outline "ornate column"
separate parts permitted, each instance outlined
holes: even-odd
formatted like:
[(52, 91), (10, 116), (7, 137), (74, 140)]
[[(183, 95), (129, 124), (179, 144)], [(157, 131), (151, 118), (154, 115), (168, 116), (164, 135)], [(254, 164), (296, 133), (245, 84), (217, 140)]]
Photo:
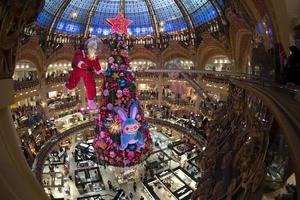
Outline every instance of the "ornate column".
[(19, 38), (19, 34), (23, 27), (34, 20), (41, 9), (43, 5), (44, 1), (36, 0), (30, 0), (24, 1), (16, 0), (14, 1), (1, 1), (0, 8), (0, 30), (1, 34), (0, 41), (0, 90), (3, 95), (0, 99), (0, 153), (1, 159), (0, 164), (1, 168), (0, 175), (0, 191), (2, 199), (17, 200), (29, 199), (34, 200), (48, 200), (47, 196), (34, 177), (27, 163), (21, 150), (16, 131), (13, 125), (11, 114), (9, 107), (14, 101), (14, 93), (12, 76), (14, 72), (16, 51)]
[[(160, 73), (158, 77), (157, 85), (158, 93), (158, 106), (161, 106), (162, 105), (163, 97), (163, 73)], [(160, 52), (158, 54), (157, 52), (158, 62), (158, 67), (159, 69), (163, 69), (163, 65), (164, 65), (162, 56)]]
[(157, 81), (158, 87), (157, 87), (158, 89), (158, 106), (161, 106), (162, 105), (163, 95), (163, 74), (161, 74), (163, 73), (159, 74), (158, 83)]
[(47, 95), (48, 89), (47, 84), (45, 79), (45, 75), (41, 75), (40, 80), (41, 80), (40, 83), (40, 94), (42, 102), (41, 101), (44, 113), (46, 119), (49, 119), (49, 109), (47, 103), (47, 97), (48, 99)]
[[(197, 97), (195, 103), (195, 113), (198, 114), (200, 113), (200, 108), (201, 102), (202, 100), (200, 96), (199, 98), (199, 94), (195, 93), (197, 94)], [(202, 76), (200, 73), (197, 77), (196, 82), (199, 84), (201, 84), (202, 80)]]

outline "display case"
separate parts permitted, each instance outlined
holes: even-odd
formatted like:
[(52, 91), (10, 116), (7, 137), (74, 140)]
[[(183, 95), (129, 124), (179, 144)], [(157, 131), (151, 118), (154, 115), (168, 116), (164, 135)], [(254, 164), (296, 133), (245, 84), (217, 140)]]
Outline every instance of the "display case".
[(174, 168), (174, 173), (186, 184), (194, 190), (196, 190), (196, 180), (189, 176), (183, 169), (179, 168), (175, 169)]

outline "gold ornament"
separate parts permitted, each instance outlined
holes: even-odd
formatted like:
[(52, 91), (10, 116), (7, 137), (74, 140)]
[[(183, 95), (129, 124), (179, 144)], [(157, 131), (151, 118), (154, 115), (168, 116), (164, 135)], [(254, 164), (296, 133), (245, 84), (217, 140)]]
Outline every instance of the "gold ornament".
[(122, 127), (121, 123), (120, 123), (116, 121), (115, 121), (113, 122), (112, 122), (109, 129), (110, 133), (115, 134), (120, 133), (122, 128)]
[(113, 73), (113, 78), (115, 79), (119, 78), (119, 74), (117, 73)]

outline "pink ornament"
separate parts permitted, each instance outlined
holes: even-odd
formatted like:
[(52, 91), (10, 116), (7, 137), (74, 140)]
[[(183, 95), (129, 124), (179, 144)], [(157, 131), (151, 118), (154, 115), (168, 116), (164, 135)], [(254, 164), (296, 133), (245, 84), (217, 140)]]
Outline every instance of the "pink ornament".
[(114, 158), (116, 155), (114, 151), (110, 151), (109, 155), (110, 155), (111, 158)]
[(117, 98), (121, 98), (123, 95), (123, 94), (122, 90), (118, 90), (116, 94)]
[(100, 137), (103, 138), (107, 137), (106, 136), (106, 132), (102, 131), (100, 133)]
[(114, 104), (109, 103), (108, 105), (107, 103), (107, 108), (108, 110), (112, 110), (114, 106), (112, 105)]
[(133, 151), (129, 151), (128, 154), (128, 158), (131, 162), (134, 158), (134, 154), (135, 155)]
[(123, 94), (126, 96), (129, 96), (130, 94), (130, 92), (128, 88), (124, 88), (123, 90)]
[(108, 62), (110, 64), (112, 64), (114, 62), (114, 58), (113, 57), (109, 57)]
[(108, 96), (109, 94), (109, 92), (106, 88), (103, 92), (104, 97), (105, 96)]

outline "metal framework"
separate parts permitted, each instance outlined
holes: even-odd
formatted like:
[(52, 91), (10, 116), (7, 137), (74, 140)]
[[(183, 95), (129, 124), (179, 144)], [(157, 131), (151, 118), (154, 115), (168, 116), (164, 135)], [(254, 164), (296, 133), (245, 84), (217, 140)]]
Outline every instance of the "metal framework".
[(86, 25), (84, 33), (84, 37), (88, 37), (88, 36), (90, 32), (91, 22), (94, 15), (96, 11), (96, 9), (100, 1), (101, 0), (94, 0), (94, 2), (91, 7), (89, 11)]
[(186, 23), (188, 27), (191, 32), (191, 33), (195, 33), (195, 26), (192, 20), (190, 15), (189, 15), (188, 11), (181, 1), (182, 0), (174, 0), (174, 1), (178, 7), (183, 16)]
[(214, 7), (221, 19), (222, 19), (223, 23), (227, 23), (225, 16), (219, 3), (215, 0), (210, 0), (210, 1)]
[(52, 21), (48, 31), (50, 33), (52, 33), (55, 29), (57, 25), (59, 20), (62, 16), (66, 8), (69, 4), (72, 1), (70, 0), (65, 0), (61, 5), (55, 14)]
[(155, 12), (154, 8), (152, 4), (152, 0), (145, 0), (149, 13), (151, 18), (152, 24), (154, 30), (154, 34), (157, 38), (159, 35), (159, 28), (158, 23), (157, 16)]
[(125, 0), (120, 0), (120, 9), (119, 7), (121, 14), (122, 12), (125, 18)]

